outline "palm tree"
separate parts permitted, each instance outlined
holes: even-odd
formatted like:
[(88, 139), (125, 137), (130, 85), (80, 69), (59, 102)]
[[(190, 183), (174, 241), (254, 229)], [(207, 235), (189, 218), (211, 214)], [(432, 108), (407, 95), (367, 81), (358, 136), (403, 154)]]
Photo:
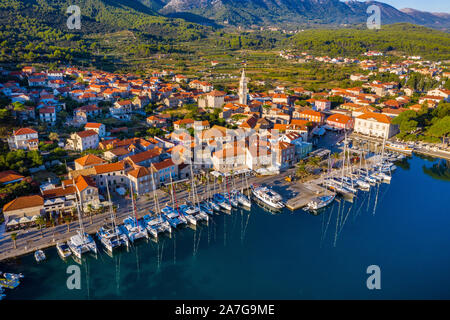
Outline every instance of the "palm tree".
[(14, 249), (18, 248), (16, 247), (17, 233), (12, 233), (11, 236), (11, 240), (13, 241)]
[(298, 163), (296, 172), (296, 176), (301, 179), (306, 178), (304, 177), (308, 176), (308, 172), (306, 168), (306, 164), (303, 162), (299, 162), (301, 163)]
[(66, 216), (65, 215), (64, 220), (66, 223), (68, 228), (67, 232), (70, 232), (70, 226), (71, 218), (70, 216)]
[(320, 158), (318, 157), (313, 157), (309, 159), (308, 160), (308, 164), (314, 167), (317, 167), (318, 166), (320, 162)]
[(43, 232), (42, 230), (46, 222), (45, 219), (41, 216), (39, 216), (36, 220), (36, 224), (37, 224), (39, 231), (40, 229), (41, 236), (43, 239)]

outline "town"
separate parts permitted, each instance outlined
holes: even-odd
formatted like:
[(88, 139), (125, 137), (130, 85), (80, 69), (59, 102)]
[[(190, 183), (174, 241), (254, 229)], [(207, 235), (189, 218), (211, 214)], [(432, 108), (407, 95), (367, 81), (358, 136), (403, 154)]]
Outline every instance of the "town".
[[(250, 201), (243, 191), (249, 189), (249, 182), (272, 181), (272, 175), (294, 183), (295, 178), (317, 177), (312, 163), (324, 161), (326, 155), (340, 158), (336, 145), (347, 143), (347, 137), (382, 144), (393, 152), (408, 153), (412, 151), (449, 159), (450, 151), (448, 146), (450, 90), (438, 85), (422, 93), (404, 84), (416, 74), (424, 75), (439, 84), (449, 80), (450, 72), (438, 63), (426, 61), (417, 56), (406, 57), (404, 61), (392, 64), (384, 61), (382, 52), (366, 52), (366, 57), (377, 57), (377, 61), (346, 58), (314, 57), (304, 52), (298, 55), (282, 52), (280, 57), (302, 63), (312, 59), (325, 63), (360, 65), (361, 73), (348, 75), (350, 80), (362, 85), (316, 92), (300, 87), (279, 86), (266, 92), (249, 92), (249, 81), (244, 67), (240, 72), (238, 88), (228, 92), (217, 90), (211, 83), (166, 70), (156, 71), (147, 77), (68, 67), (57, 70), (38, 70), (32, 66), (25, 66), (20, 70), (1, 70), (0, 96), (4, 107), (1, 114), (3, 120), (13, 124), (2, 149), (0, 178), (2, 199), (2, 241), (0, 255), (1, 259), (10, 258), (58, 243), (60, 252), (70, 252), (60, 244), (74, 234), (69, 225), (81, 219), (90, 220), (90, 233), (109, 231), (118, 236), (114, 230), (104, 230), (105, 216), (122, 214), (128, 231), (139, 235), (138, 211), (147, 213), (150, 206), (158, 211), (144, 217), (156, 237), (161, 230), (168, 230), (184, 220), (175, 207), (176, 197), (181, 202), (193, 197), (182, 211), (193, 214), (187, 221), (208, 220), (208, 216), (196, 213), (211, 213), (216, 209), (231, 209), (232, 200), (250, 206)], [(254, 196), (276, 208), (285, 206), (275, 191), (262, 187), (255, 187)], [(440, 115), (427, 131), (411, 119), (419, 114), (425, 116)], [(172, 205), (168, 221), (155, 220), (165, 202)], [(403, 82), (374, 80), (369, 82), (370, 77), (384, 74), (396, 74)], [(293, 200), (292, 209), (307, 206), (315, 198), (313, 193), (307, 198)], [(196, 211), (192, 206), (212, 197), (211, 188), (225, 191)], [(328, 189), (350, 193), (352, 188), (320, 181)], [(80, 233), (77, 245), (82, 247), (85, 235)], [(30, 230), (36, 230), (33, 240), (26, 237)], [(335, 198), (329, 195), (321, 200), (326, 203)], [(229, 190), (229, 184), (243, 192)], [(423, 139), (407, 139), (422, 134)], [(343, 168), (347, 156), (343, 153)], [(205, 181), (212, 186), (205, 189)]]

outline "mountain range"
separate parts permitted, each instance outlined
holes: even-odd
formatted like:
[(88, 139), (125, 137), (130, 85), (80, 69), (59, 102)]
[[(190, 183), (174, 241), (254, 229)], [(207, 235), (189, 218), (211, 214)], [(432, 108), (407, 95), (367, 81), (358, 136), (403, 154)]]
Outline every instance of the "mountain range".
[(275, 25), (279, 24), (292, 25), (337, 25), (366, 23), (368, 15), (365, 10), (371, 5), (376, 5), (380, 7), (382, 24), (405, 22), (423, 25), (439, 29), (450, 29), (450, 14), (424, 12), (412, 9), (405, 9), (399, 10), (385, 3), (374, 1), (350, 1), (344, 2), (337, 0), (140, 0), (141, 3), (162, 14), (190, 18), (194, 17), (210, 19), (218, 24), (239, 25), (245, 26), (258, 25)]

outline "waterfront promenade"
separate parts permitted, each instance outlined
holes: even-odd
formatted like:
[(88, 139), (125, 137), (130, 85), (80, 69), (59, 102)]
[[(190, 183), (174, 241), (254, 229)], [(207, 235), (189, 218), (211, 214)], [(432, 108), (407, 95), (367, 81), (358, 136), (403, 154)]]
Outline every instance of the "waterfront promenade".
[[(75, 235), (79, 226), (79, 220), (70, 223), (70, 233), (67, 224), (63, 224), (40, 230), (37, 228), (32, 228), (25, 230), (17, 231), (16, 250), (10, 236), (12, 232), (4, 233), (0, 239), (0, 261), (31, 253), (39, 249), (43, 249), (54, 246), (57, 242), (69, 240), (71, 236)], [(249, 177), (248, 184), (272, 184), (277, 183), (277, 187), (283, 188), (290, 183), (284, 181), (285, 177), (295, 173), (295, 167), (276, 176)], [(109, 210), (108, 212), (92, 216), (92, 225), (90, 222), (91, 218), (87, 216), (83, 216), (83, 225), (86, 232), (90, 234), (96, 233), (110, 218)], [(140, 196), (137, 201), (137, 215), (140, 218), (148, 214), (150, 210), (154, 212), (156, 206), (153, 199), (153, 192), (148, 195)], [(119, 224), (128, 216), (133, 214), (131, 207), (131, 201), (126, 199), (121, 199), (114, 203), (119, 205), (116, 215), (116, 220)], [(171, 199), (169, 195), (161, 190), (157, 190), (157, 194), (161, 209), (166, 205), (171, 205)], [(200, 201), (206, 198), (208, 193), (207, 186), (200, 185), (196, 187)], [(177, 192), (178, 203), (180, 204), (189, 199), (189, 194), (185, 191)], [(236, 182), (235, 187), (239, 189), (243, 187), (240, 182)]]

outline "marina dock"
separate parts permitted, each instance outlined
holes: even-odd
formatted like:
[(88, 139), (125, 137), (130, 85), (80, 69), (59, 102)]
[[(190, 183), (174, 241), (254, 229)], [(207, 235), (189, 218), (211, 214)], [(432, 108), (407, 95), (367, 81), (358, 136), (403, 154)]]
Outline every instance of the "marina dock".
[[(242, 181), (235, 181), (232, 187), (238, 190), (245, 189), (252, 184), (261, 184), (270, 185), (274, 190), (282, 195), (287, 208), (293, 211), (303, 208), (312, 200), (318, 197), (334, 194), (334, 193), (321, 185), (328, 174), (324, 174), (312, 180), (303, 183), (298, 181), (288, 182), (284, 178), (295, 174), (296, 168), (292, 168), (275, 176), (253, 176), (248, 179), (248, 185), (243, 185)], [(70, 237), (76, 234), (78, 226), (78, 221), (74, 221), (70, 223), (70, 232), (68, 232), (67, 224), (62, 224), (55, 227), (42, 229), (43, 235), (41, 235), (41, 231), (36, 228), (18, 232), (17, 249), (13, 249), (13, 243), (8, 234), (4, 234), (2, 239), (0, 239), (0, 261), (28, 254), (40, 249), (46, 249), (54, 246), (59, 242), (68, 241)], [(109, 212), (93, 216), (91, 224), (88, 218), (84, 217), (84, 227), (86, 232), (90, 234), (95, 234), (105, 223), (110, 216)], [(148, 214), (149, 210), (154, 211), (155, 205), (151, 197), (141, 196), (138, 205), (137, 215), (139, 219)], [(127, 217), (134, 214), (129, 206), (125, 206), (118, 210), (116, 218), (120, 222)], [(158, 190), (158, 197), (161, 207), (168, 205), (172, 205), (169, 195), (160, 190)], [(208, 191), (207, 186), (200, 184), (198, 187), (198, 197), (201, 202), (208, 197)], [(180, 201), (189, 200), (189, 195), (187, 191), (180, 191), (176, 194)], [(331, 177), (335, 176), (338, 177), (341, 173), (341, 169), (335, 169), (330, 174)], [(354, 194), (342, 195), (347, 200), (352, 201)], [(216, 191), (221, 192), (224, 187), (220, 186)], [(368, 159), (368, 163), (372, 162), (372, 159)]]
[(286, 201), (286, 207), (292, 211), (300, 209), (304, 207), (311, 201), (316, 197), (328, 195), (332, 194), (332, 192), (328, 190), (313, 183), (308, 183), (300, 184), (296, 183), (289, 187), (289, 190), (296, 194), (296, 195)]

